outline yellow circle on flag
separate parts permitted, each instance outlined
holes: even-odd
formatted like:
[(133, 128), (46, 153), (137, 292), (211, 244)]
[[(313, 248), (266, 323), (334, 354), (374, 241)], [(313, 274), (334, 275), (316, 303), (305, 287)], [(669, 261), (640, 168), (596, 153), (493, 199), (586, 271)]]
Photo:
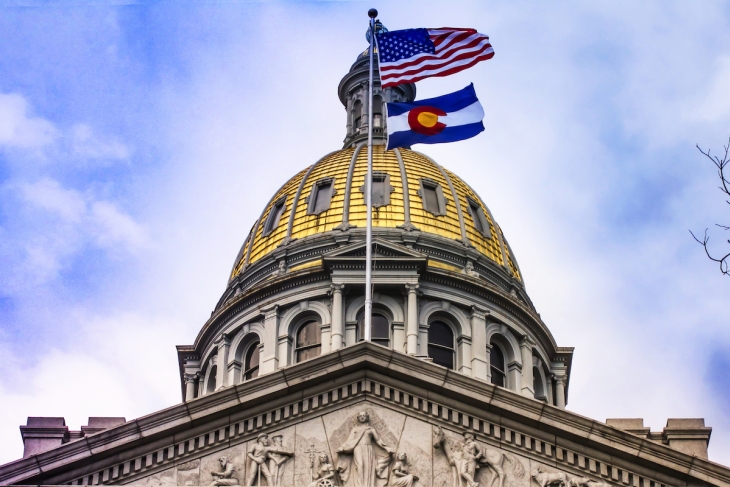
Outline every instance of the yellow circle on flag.
[(420, 124), (425, 127), (430, 128), (434, 126), (438, 123), (438, 117), (435, 113), (423, 111), (417, 115), (417, 119)]

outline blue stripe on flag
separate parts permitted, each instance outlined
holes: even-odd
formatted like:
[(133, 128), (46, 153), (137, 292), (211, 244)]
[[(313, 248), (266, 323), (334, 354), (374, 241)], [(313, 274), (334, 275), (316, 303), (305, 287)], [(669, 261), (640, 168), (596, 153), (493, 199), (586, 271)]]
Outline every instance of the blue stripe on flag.
[(432, 106), (440, 109), (448, 113), (460, 110), (467, 107), (478, 101), (473, 84), (473, 83), (463, 89), (450, 94), (433, 98), (407, 103), (387, 103), (387, 111), (388, 117), (397, 116), (414, 108), (424, 106)]
[(431, 144), (451, 142), (467, 139), (475, 136), (485, 130), (483, 122), (481, 122), (471, 124), (448, 127), (444, 128), (440, 133), (430, 136), (423, 135), (413, 131), (401, 131), (389, 134), (387, 150), (397, 147), (409, 147), (415, 143)]

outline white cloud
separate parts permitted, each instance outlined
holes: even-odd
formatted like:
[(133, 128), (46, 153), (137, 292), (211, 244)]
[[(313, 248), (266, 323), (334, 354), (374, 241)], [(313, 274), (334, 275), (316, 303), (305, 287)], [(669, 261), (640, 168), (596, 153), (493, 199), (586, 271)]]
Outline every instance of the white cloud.
[(709, 80), (708, 87), (702, 92), (701, 101), (696, 104), (696, 109), (693, 114), (695, 119), (711, 122), (715, 122), (723, 120), (727, 121), (730, 117), (730, 82), (730, 56), (723, 56), (717, 59), (715, 72), (708, 76)]
[(121, 244), (128, 249), (133, 250), (143, 248), (149, 245), (150, 241), (144, 228), (128, 215), (120, 211), (114, 204), (107, 201), (96, 201), (90, 204), (89, 219), (94, 222), (98, 230), (95, 235), (95, 240), (100, 246), (109, 247)]
[(14, 211), (6, 221), (5, 238), (0, 250), (0, 257), (5, 263), (5, 271), (0, 279), (0, 292), (15, 292), (49, 282), (56, 278), (61, 270), (72, 265), (85, 249), (103, 249), (116, 255), (135, 253), (150, 246), (151, 240), (145, 227), (111, 201), (97, 198), (90, 192), (85, 193), (64, 187), (57, 181), (49, 178), (44, 178), (32, 183), (12, 183), (5, 186), (0, 193), (4, 200), (13, 205)]
[(39, 117), (33, 117), (29, 115), (29, 105), (26, 99), (18, 94), (0, 94), (0, 147), (4, 146), (14, 148), (30, 149), (44, 147), (54, 142), (59, 135), (58, 129), (49, 121)]
[(78, 191), (62, 188), (57, 181), (47, 178), (45, 178), (33, 183), (20, 184), (18, 188), (25, 202), (35, 207), (55, 214), (67, 221), (74, 222), (79, 222), (87, 210), (87, 204), (83, 196)]
[(69, 131), (68, 137), (70, 141), (71, 150), (73, 155), (83, 158), (94, 159), (127, 159), (129, 156), (129, 149), (123, 144), (116, 140), (110, 138), (106, 139), (100, 138), (88, 124), (75, 124)]
[(54, 347), (33, 358), (17, 356), (5, 340), (0, 339), (0, 352), (8, 370), (0, 386), (0, 419), (0, 438), (0, 458), (4, 460), (21, 458), (23, 448), (18, 426), (25, 423), (28, 416), (63, 416), (69, 428), (78, 430), (81, 425), (86, 425), (88, 416), (124, 416), (131, 419), (150, 413), (160, 404), (172, 405), (181, 401), (179, 385), (171, 381), (160, 381), (159, 376), (176, 376), (177, 368), (172, 349), (168, 355), (159, 351), (178, 338), (180, 326), (175, 321), (126, 313), (95, 316), (66, 308), (58, 321), (73, 324), (75, 329), (73, 348), (64, 350)]

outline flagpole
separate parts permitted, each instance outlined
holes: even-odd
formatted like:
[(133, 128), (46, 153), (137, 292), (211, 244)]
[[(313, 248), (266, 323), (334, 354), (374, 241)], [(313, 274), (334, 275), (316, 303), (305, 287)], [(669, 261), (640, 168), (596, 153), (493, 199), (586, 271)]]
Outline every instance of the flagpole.
[(368, 103), (368, 149), (367, 172), (365, 188), (367, 213), (366, 222), (366, 231), (365, 298), (364, 331), (364, 340), (371, 341), (372, 320), (372, 162), (373, 132), (373, 95), (374, 71), (375, 19), (378, 14), (377, 10), (373, 8), (368, 11), (370, 22), (369, 70)]

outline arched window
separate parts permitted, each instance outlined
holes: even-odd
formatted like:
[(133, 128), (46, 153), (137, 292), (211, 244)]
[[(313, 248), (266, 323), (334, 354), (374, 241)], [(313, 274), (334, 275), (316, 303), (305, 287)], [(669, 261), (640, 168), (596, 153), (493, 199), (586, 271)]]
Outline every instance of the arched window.
[(430, 323), (428, 331), (428, 356), (432, 358), (433, 362), (453, 370), (454, 367), (454, 346), (453, 333), (450, 327), (446, 324), (440, 321), (434, 321)]
[(206, 386), (206, 394), (214, 392), (216, 387), (217, 367), (217, 365), (214, 365), (211, 369), (209, 374), (208, 379)]
[[(390, 328), (388, 320), (385, 316), (377, 313), (373, 313), (371, 323), (371, 341), (385, 347), (390, 348)], [(364, 340), (364, 313), (363, 316), (359, 321), (358, 328), (359, 341)]]
[(353, 126), (355, 130), (359, 129), (361, 125), (362, 109), (362, 104), (358, 99), (353, 106)]
[(296, 362), (301, 362), (319, 356), (321, 353), (321, 329), (320, 324), (316, 321), (309, 321), (301, 326), (297, 333), (295, 355)]
[(382, 128), (383, 124), (382, 122), (383, 106), (383, 102), (381, 97), (375, 96), (373, 99), (373, 128)]
[(538, 368), (533, 365), (533, 386), (535, 397), (537, 400), (547, 401), (547, 399), (544, 386), (543, 381)]
[(259, 372), (259, 358), (260, 352), (259, 348), (260, 342), (255, 340), (249, 347), (246, 352), (244, 359), (244, 370), (243, 374), (244, 380), (249, 380), (258, 376)]
[(497, 344), (491, 343), (490, 359), (491, 379), (492, 384), (502, 387), (506, 387), (505, 361), (503, 352)]

